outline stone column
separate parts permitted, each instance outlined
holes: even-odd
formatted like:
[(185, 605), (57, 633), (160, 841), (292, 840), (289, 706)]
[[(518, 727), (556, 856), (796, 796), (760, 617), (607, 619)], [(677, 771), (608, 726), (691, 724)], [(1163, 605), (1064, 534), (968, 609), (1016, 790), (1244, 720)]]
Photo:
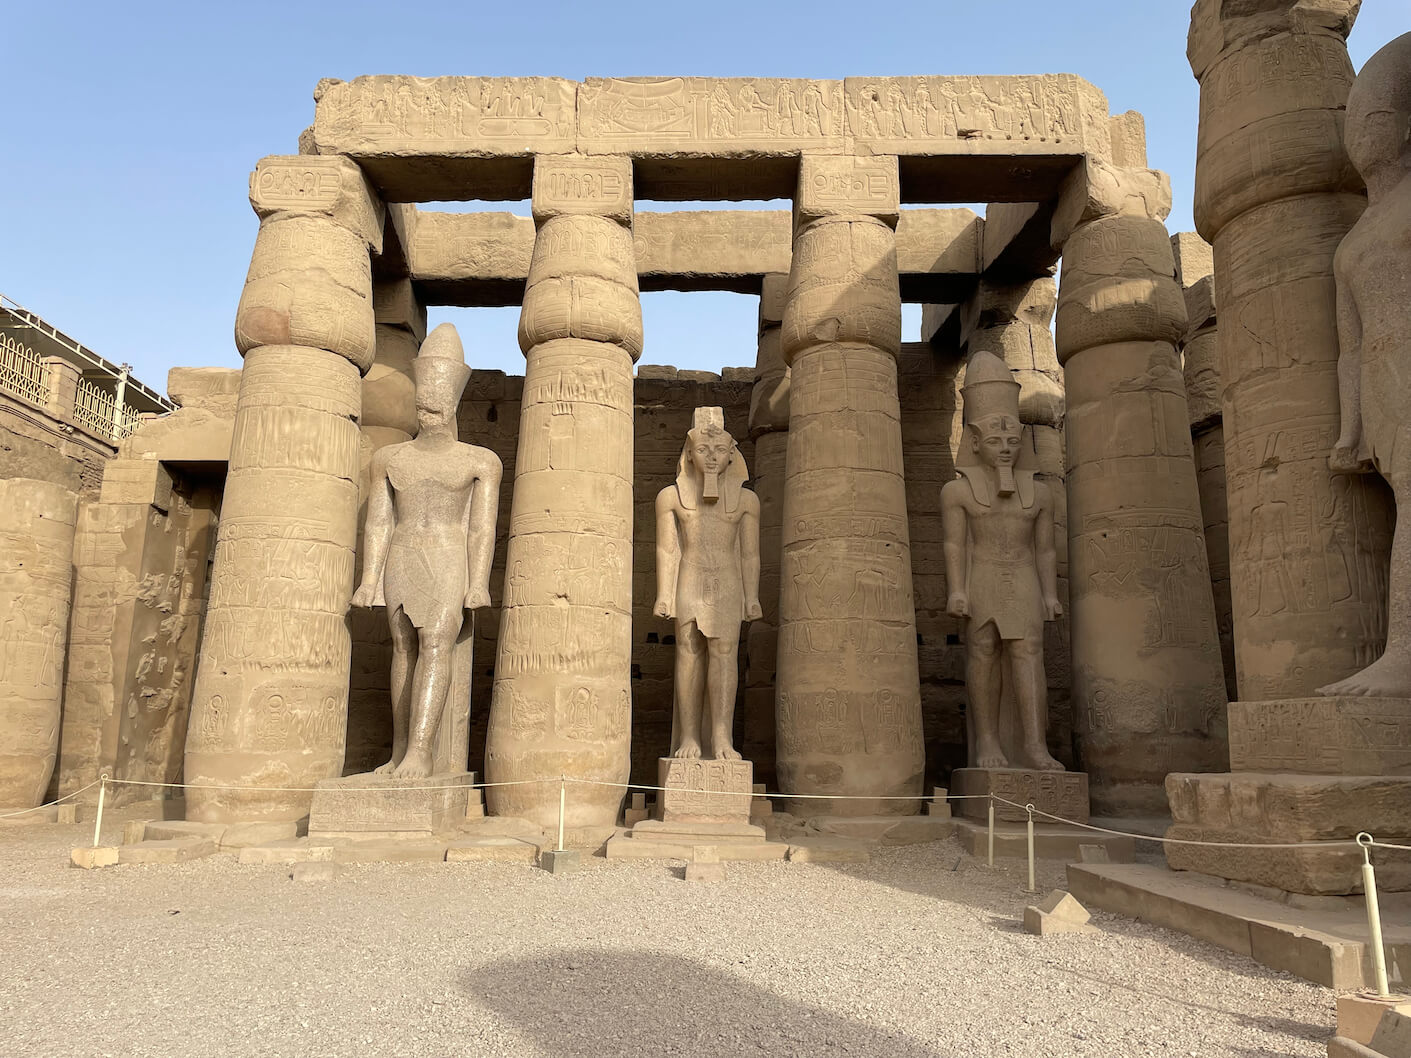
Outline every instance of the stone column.
[[(899, 211), (899, 183), (896, 157), (826, 157), (805, 154), (800, 161), (793, 256), (781, 335), (782, 354), (791, 371), (787, 472), (784, 486), (777, 703), (777, 773), (783, 791), (796, 794), (889, 795), (921, 794), (924, 769), (917, 650), (895, 360), (900, 352), (900, 306), (894, 229)], [(792, 801), (796, 814), (914, 814), (918, 801)]]
[(1218, 334), (1223, 395), (1235, 655), (1241, 701), (1297, 698), (1359, 670), (1379, 657), (1385, 636), (1385, 569), (1392, 527), (1390, 492), (1376, 476), (1334, 475), (1326, 461), (1339, 430), (1334, 252), (1365, 206), (1360, 181), (1342, 147), (1343, 111), (1354, 76), (1344, 41), (1359, 7), (1357, 0), (1274, 0), (1245, 15), (1233, 4), (1201, 0), (1193, 8), (1188, 54), (1202, 90), (1194, 213), (1199, 232), (1214, 248), (1215, 283), (1222, 321)]
[(1161, 815), (1165, 810), (1164, 779), (1171, 771), (1210, 771), (1225, 767), (1224, 716), (1226, 703), (1183, 380), (1176, 344), (1184, 335), (1187, 316), (1163, 219), (1169, 210), (1169, 186), (1164, 176), (1145, 169), (1114, 169), (1090, 162), (1071, 177), (1059, 215), (1073, 233), (1065, 241), (1055, 340), (1067, 383), (1066, 439), (1073, 694), (1079, 765), (1089, 773), (1093, 812), (1100, 815)]
[(1210, 246), (1195, 233), (1181, 233), (1171, 236), (1178, 281), (1184, 292), (1189, 323), (1181, 350), (1207, 553), (1212, 583), (1227, 696), (1233, 700), (1237, 694), (1234, 650), (1223, 419), (1212, 253)]
[[(1023, 463), (1037, 470), (1037, 479), (1049, 485), (1053, 499), (1059, 594), (1066, 613), (1056, 621), (1045, 623), (1045, 667), (1048, 683), (1049, 720), (1047, 729), (1051, 753), (1071, 767), (1073, 763), (1071, 683), (1068, 662), (1069, 653), (1067, 503), (1064, 476), (1063, 426), (1065, 410), (1064, 384), (1051, 326), (1057, 302), (1057, 284), (1050, 273), (1025, 282), (1004, 283), (982, 280), (966, 314), (972, 320), (966, 344), (967, 357), (985, 350), (1005, 360), (1020, 385), (1020, 417), (1028, 436), (1028, 449), (1023, 455)], [(1005, 723), (1017, 721), (1017, 713), (1009, 707), (1013, 695), (1006, 687)], [(1014, 731), (1011, 742), (1017, 745), (1018, 731)]]
[[(490, 788), (488, 805), (494, 814), (525, 817), (547, 827), (558, 825), (560, 776), (625, 784), (629, 775), (633, 444), (633, 363), (642, 351), (642, 324), (632, 232), (632, 171), (629, 159), (611, 156), (539, 155), (534, 165), (533, 208), (537, 232), (518, 333), (527, 359), (507, 555), (505, 590), (486, 756), (488, 781), (547, 780), (540, 784)], [(567, 822), (579, 841), (600, 841), (616, 823), (624, 791), (613, 786), (570, 785)]]
[(743, 755), (754, 764), (756, 782), (777, 790), (775, 763), (775, 706), (780, 590), (781, 539), (784, 485), (788, 438), (790, 373), (780, 350), (780, 333), (789, 276), (772, 274), (764, 276), (759, 309), (758, 349), (755, 380), (751, 395), (749, 430), (755, 444), (751, 485), (760, 502), (760, 599), (764, 616), (748, 626)]
[(61, 697), (69, 615), (77, 500), (74, 493), (59, 485), (31, 478), (0, 479), (0, 551), (6, 558), (0, 565), (0, 810), (32, 808), (42, 803), (53, 773), (59, 746)]
[[(383, 207), (356, 165), (340, 157), (264, 158), (251, 178), (251, 202), (262, 221), (236, 321), (237, 346), (244, 355), (210, 596), (188, 734), (184, 777), (189, 784), (236, 787), (187, 791), (187, 818), (211, 823), (247, 819), (292, 820), (307, 814), (315, 781), (340, 775), (344, 760), (351, 646), (346, 616), (352, 591), (358, 503), (361, 379), (374, 360), (374, 320), (369, 250), (381, 247)], [(292, 792), (258, 792), (240, 787), (296, 787)]]
[(47, 391), (46, 409), (55, 417), (66, 423), (74, 423), (77, 391), (77, 384), (81, 377), (81, 371), (78, 366), (60, 357), (52, 356), (43, 358)]

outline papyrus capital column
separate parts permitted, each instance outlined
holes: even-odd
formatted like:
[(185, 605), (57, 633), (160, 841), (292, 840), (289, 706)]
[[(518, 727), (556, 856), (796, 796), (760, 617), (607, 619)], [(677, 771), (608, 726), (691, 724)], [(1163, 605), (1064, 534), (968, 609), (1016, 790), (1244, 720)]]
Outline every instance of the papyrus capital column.
[[(901, 321), (894, 227), (901, 207), (896, 157), (861, 157), (803, 155), (795, 209), (794, 247), (780, 348), (791, 369), (787, 470), (784, 488), (777, 696), (777, 771), (783, 791), (796, 794), (901, 795), (921, 792), (924, 766), (914, 608), (897, 386)], [(793, 802), (795, 813), (864, 815), (915, 812), (917, 804), (909, 801), (823, 801)]]
[(1165, 809), (1164, 778), (1169, 771), (1211, 771), (1225, 766), (1224, 715), (1226, 703), (1182, 372), (1176, 346), (1186, 329), (1186, 309), (1163, 219), (1169, 208), (1169, 187), (1163, 175), (1146, 169), (1118, 169), (1089, 163), (1070, 178), (1057, 214), (1072, 227), (1064, 246), (1056, 325), (1057, 351), (1065, 373), (1070, 593), (1074, 713), (1080, 767), (1089, 773), (1093, 812), (1100, 814), (1153, 814)]
[(1385, 568), (1392, 528), (1390, 491), (1374, 476), (1333, 474), (1326, 461), (1339, 432), (1334, 252), (1366, 205), (1360, 181), (1342, 145), (1344, 110), (1354, 74), (1344, 41), (1360, 5), (1354, 0), (1291, 0), (1263, 3), (1255, 14), (1209, 0), (1193, 8), (1188, 53), (1201, 93), (1194, 215), (1201, 235), (1213, 245), (1215, 285), (1221, 320), (1218, 333), (1227, 485), (1234, 648), (1241, 701), (1301, 698), (1360, 669), (1379, 656), (1385, 636)]
[[(370, 252), (381, 247), (384, 207), (358, 167), (345, 158), (296, 156), (264, 158), (251, 176), (250, 200), (262, 222), (236, 318), (236, 343), (245, 356), (187, 743), (184, 778), (195, 787), (187, 792), (187, 818), (212, 822), (248, 819), (292, 820), (307, 814), (313, 782), (342, 774), (351, 659), (346, 614), (352, 590), (358, 502), (360, 379), (373, 363), (375, 345)], [(241, 787), (279, 787), (279, 792), (258, 792)]]
[[(487, 801), (494, 814), (527, 817), (547, 827), (558, 825), (559, 776), (624, 784), (629, 775), (633, 444), (633, 363), (642, 351), (642, 324), (632, 232), (633, 188), (631, 160), (612, 156), (539, 155), (534, 162), (533, 211), (537, 230), (518, 333), (527, 360), (506, 564), (506, 579), (486, 756), (488, 781), (548, 780), (532, 785), (491, 787)], [(566, 822), (584, 841), (599, 842), (615, 826), (624, 790), (609, 786), (573, 785), (568, 789)]]

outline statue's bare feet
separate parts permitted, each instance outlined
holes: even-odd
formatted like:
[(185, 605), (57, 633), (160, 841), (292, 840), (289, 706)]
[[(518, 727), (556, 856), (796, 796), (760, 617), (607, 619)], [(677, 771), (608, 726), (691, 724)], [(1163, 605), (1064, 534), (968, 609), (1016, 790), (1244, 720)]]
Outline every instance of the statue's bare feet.
[(387, 762), (373, 769), (371, 775), (382, 776), (386, 776), (394, 774), (399, 762), (398, 758), (395, 756)]
[(997, 745), (982, 743), (977, 750), (975, 767), (985, 769), (998, 769), (1007, 768), (1011, 766), (1007, 758)]
[(1393, 657), (1389, 650), (1382, 658), (1365, 669), (1343, 680), (1318, 688), (1316, 693), (1327, 696), (1411, 697), (1411, 663), (1401, 658)]
[(1050, 755), (1044, 746), (1026, 746), (1023, 750), (1023, 756), (1028, 767), (1035, 770), (1046, 771), (1065, 771), (1064, 765)]
[(1358, 446), (1354, 443), (1344, 441), (1340, 439), (1330, 453), (1328, 463), (1330, 470), (1340, 473), (1359, 473), (1366, 472), (1372, 469), (1369, 461), (1359, 458), (1357, 450)]
[(672, 757), (679, 759), (700, 759), (702, 755), (702, 750), (698, 740), (691, 738), (683, 738), (680, 746), (673, 752)]
[(713, 743), (717, 748), (715, 754), (715, 759), (731, 761), (743, 759), (741, 754), (735, 750), (728, 737), (721, 733), (716, 733)]
[(432, 766), (432, 759), (429, 751), (417, 749), (409, 749), (403, 759), (394, 772), (395, 777), (402, 779), (418, 779), (425, 778), (431, 774)]

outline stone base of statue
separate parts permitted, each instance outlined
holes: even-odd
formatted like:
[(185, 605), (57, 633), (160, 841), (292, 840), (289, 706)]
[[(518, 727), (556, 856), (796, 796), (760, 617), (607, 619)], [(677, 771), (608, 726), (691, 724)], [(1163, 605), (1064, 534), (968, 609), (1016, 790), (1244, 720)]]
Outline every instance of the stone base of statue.
[(659, 791), (654, 816), (659, 822), (674, 823), (749, 824), (754, 791), (752, 762), (741, 760), (659, 758), (658, 774)]
[[(953, 797), (966, 798), (952, 802), (954, 811), (963, 818), (987, 820), (989, 802), (985, 795), (992, 795), (1014, 804), (995, 803), (995, 820), (1009, 822), (1027, 822), (1028, 814), (1022, 806), (1032, 803), (1037, 811), (1078, 823), (1088, 823), (1090, 813), (1087, 773), (1013, 768), (962, 768), (952, 772), (950, 792)], [(1052, 824), (1056, 821), (1036, 815), (1036, 824)]]
[(314, 791), (309, 820), (310, 839), (354, 839), (427, 836), (454, 830), (481, 801), (480, 791), (471, 789), (477, 778), (474, 773), (458, 772), (430, 776), (423, 779), (403, 779), (388, 775), (361, 774), (317, 782)]
[(682, 859), (688, 861), (782, 860), (786, 858), (789, 845), (768, 840), (763, 827), (745, 823), (681, 823), (649, 819), (640, 822), (609, 840), (604, 851), (608, 859)]

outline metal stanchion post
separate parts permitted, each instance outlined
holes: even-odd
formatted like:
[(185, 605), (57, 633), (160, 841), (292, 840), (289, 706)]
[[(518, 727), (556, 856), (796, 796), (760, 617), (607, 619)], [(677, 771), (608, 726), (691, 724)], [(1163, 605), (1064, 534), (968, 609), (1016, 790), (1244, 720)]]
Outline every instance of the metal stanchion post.
[(558, 822), (558, 834), (557, 851), (564, 851), (566, 799), (566, 778), (561, 774), (559, 815)]
[(105, 803), (106, 784), (108, 779), (107, 773), (102, 773), (100, 777), (100, 789), (96, 812), (92, 847), (98, 848), (100, 840), (100, 833)]
[(1026, 804), (1026, 811), (1028, 815), (1027, 826), (1028, 879), (1027, 892), (1032, 893), (1037, 892), (1035, 874), (1034, 805)]
[(994, 868), (995, 817), (995, 803), (992, 793), (988, 800), (987, 859), (987, 867)]
[(1370, 859), (1370, 850), (1373, 837), (1364, 832), (1357, 835), (1356, 840), (1364, 855), (1362, 873), (1370, 938), (1371, 952), (1378, 998), (1389, 997), (1389, 989), (1374, 869)]

